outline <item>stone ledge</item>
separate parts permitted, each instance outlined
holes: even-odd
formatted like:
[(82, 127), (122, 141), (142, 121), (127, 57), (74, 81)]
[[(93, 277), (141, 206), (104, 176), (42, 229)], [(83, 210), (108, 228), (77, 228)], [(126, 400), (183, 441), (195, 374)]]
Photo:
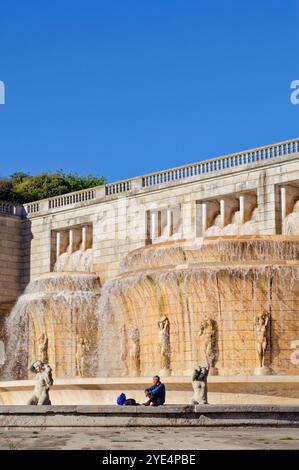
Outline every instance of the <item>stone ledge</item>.
[(113, 405), (84, 406), (0, 406), (0, 428), (55, 427), (59, 428), (80, 427), (127, 426), (216, 426), (220, 427), (231, 426), (290, 426), (299, 427), (299, 406), (289, 405), (166, 405), (157, 408), (140, 406), (124, 407)]
[(17, 405), (10, 406), (0, 405), (0, 415), (13, 414), (70, 414), (74, 413), (79, 414), (143, 414), (143, 415), (150, 414), (157, 415), (161, 414), (186, 413), (203, 413), (207, 414), (212, 413), (267, 413), (271, 412), (282, 413), (298, 413), (299, 419), (299, 405), (277, 405), (239, 404), (221, 405), (217, 404), (199, 405), (183, 405), (181, 404), (173, 405), (166, 404), (159, 407), (146, 407), (141, 405), (135, 406), (101, 405), (63, 405), (41, 406)]

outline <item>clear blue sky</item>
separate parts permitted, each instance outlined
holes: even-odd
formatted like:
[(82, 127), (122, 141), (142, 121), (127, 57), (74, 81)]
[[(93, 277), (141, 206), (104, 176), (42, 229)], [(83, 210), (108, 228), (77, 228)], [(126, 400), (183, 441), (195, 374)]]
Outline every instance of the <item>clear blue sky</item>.
[(213, 1), (189, 0), (50, 0), (10, 0), (0, 3), (0, 78), (6, 85), (6, 105), (0, 105), (0, 175), (7, 175), (20, 170), (34, 174), (41, 171), (70, 170), (83, 174), (92, 173), (106, 176), (109, 182), (298, 136), (299, 107), (290, 103), (290, 82), (299, 78), (299, 0), (217, 0)]

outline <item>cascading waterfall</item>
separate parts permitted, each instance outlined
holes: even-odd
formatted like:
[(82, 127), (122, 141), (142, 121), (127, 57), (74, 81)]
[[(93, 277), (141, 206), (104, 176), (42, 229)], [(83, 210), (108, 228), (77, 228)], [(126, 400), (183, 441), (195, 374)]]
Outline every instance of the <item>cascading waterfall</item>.
[(220, 235), (221, 231), (221, 216), (220, 214), (215, 217), (215, 219), (213, 225), (207, 229), (205, 233), (207, 237), (212, 236), (216, 236)]
[(221, 215), (216, 215), (213, 225), (208, 228), (205, 232), (205, 237), (220, 236), (225, 236), (248, 235), (258, 235), (258, 208), (254, 208), (251, 214), (250, 220), (244, 223), (241, 223), (241, 215), (240, 211), (237, 211), (233, 214), (231, 223), (222, 228), (221, 227)]
[(91, 272), (92, 256), (92, 249), (90, 248), (85, 250), (80, 249), (73, 252), (72, 253), (68, 250), (60, 255), (57, 260), (54, 267), (54, 272)]
[[(200, 328), (203, 321), (211, 320), (217, 329), (215, 370), (221, 375), (252, 375), (257, 365), (254, 318), (266, 311), (271, 314), (266, 362), (273, 373), (298, 374), (298, 367), (291, 362), (291, 342), (299, 339), (299, 240), (295, 237), (227, 237), (217, 238), (180, 240), (147, 246), (129, 253), (123, 262), (118, 276), (106, 282), (101, 289), (98, 275), (88, 273), (56, 272), (42, 276), (29, 284), (5, 321), (8, 344), (2, 379), (26, 378), (28, 363), (39, 355), (39, 339), (44, 336), (47, 340), (47, 355), (55, 377), (74, 377), (79, 375), (77, 361), (79, 339), (85, 346), (85, 358), (84, 377), (106, 377), (147, 376), (162, 371), (175, 376), (188, 375), (194, 365), (206, 360)], [(167, 357), (162, 358), (161, 337), (158, 325), (165, 317), (169, 323), (169, 330), (164, 338), (167, 345)], [(76, 252), (70, 255), (67, 263), (61, 262), (63, 269), (71, 268), (70, 260), (80, 256)], [(169, 370), (164, 369), (169, 359)]]
[(97, 360), (97, 346), (94, 333), (97, 329), (97, 305), (100, 294), (100, 286), (98, 277), (93, 274), (61, 274), (51, 273), (32, 281), (20, 297), (6, 320), (5, 328), (8, 341), (7, 358), (2, 377), (6, 379), (26, 378), (28, 363), (38, 357), (38, 339), (43, 333), (47, 337), (48, 343), (47, 355), (56, 377), (73, 377), (77, 374), (75, 361), (76, 351), (76, 342), (78, 336), (85, 338), (88, 342), (88, 348), (86, 360), (86, 375), (91, 376), (95, 375)]
[(299, 201), (297, 201), (294, 206), (293, 211), (285, 218), (283, 222), (282, 233), (286, 235), (299, 235)]
[(138, 329), (140, 341), (140, 375), (151, 375), (161, 367), (157, 325), (161, 316), (166, 316), (170, 321), (171, 375), (188, 375), (194, 364), (205, 359), (202, 349), (202, 342), (199, 336), (200, 324), (207, 317), (214, 321), (218, 328), (217, 351), (218, 358), (217, 365), (220, 375), (252, 375), (256, 367), (256, 346), (254, 332), (254, 318), (266, 311), (271, 312), (270, 345), (267, 351), (267, 363), (275, 373), (298, 373), (296, 366), (290, 362), (290, 342), (299, 336), (298, 308), (295, 302), (299, 293), (299, 242), (295, 240), (261, 239), (200, 240), (160, 244), (136, 250), (127, 256), (122, 266), (122, 274), (104, 285), (99, 305), (100, 315), (99, 323), (105, 326), (99, 334), (99, 343), (103, 345), (102, 351), (99, 355), (99, 375), (118, 376), (127, 375), (130, 344), (123, 332)]
[(247, 264), (251, 262), (256, 262), (274, 264), (284, 261), (294, 261), (299, 260), (299, 240), (295, 239), (287, 239), (284, 237), (248, 237), (240, 238), (224, 237), (220, 239), (216, 238), (212, 238), (189, 240), (150, 245), (148, 247), (135, 250), (128, 254), (121, 266), (121, 272), (123, 273), (145, 269), (163, 267), (166, 269), (170, 266), (184, 263), (193, 264), (211, 263), (224, 264), (229, 266), (236, 263), (241, 264)]

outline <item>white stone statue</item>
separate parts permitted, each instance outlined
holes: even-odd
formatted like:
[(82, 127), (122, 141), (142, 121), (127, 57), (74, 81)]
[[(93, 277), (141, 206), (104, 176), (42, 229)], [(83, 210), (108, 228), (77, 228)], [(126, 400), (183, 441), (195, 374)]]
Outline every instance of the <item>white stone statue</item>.
[(76, 350), (76, 356), (75, 354), (76, 362), (76, 368), (77, 376), (82, 377), (84, 377), (84, 370), (86, 353), (89, 351), (89, 344), (87, 340), (81, 336), (77, 335)]
[(48, 339), (45, 333), (43, 333), (38, 337), (37, 341), (38, 355), (38, 359), (43, 362), (48, 362)]
[(256, 349), (258, 362), (258, 366), (255, 371), (255, 374), (260, 375), (269, 373), (269, 368), (265, 366), (265, 354), (267, 349), (268, 343), (268, 337), (267, 333), (270, 322), (270, 313), (267, 311), (263, 311), (265, 312), (254, 317), (254, 328), (256, 343)]
[(170, 373), (170, 326), (169, 319), (164, 315), (159, 319), (158, 324), (158, 342), (160, 350), (161, 369), (160, 374), (166, 375)]
[(52, 370), (49, 364), (43, 362), (39, 360), (35, 360), (29, 368), (29, 372), (30, 371), (36, 374), (36, 384), (34, 389), (33, 394), (27, 404), (30, 405), (51, 405), (49, 394), (50, 387), (53, 385)]
[(202, 366), (200, 365), (194, 369), (191, 377), (192, 385), (194, 392), (192, 399), (192, 404), (208, 404), (207, 393), (208, 395), (207, 380), (209, 370), (209, 366)]
[(206, 361), (209, 367), (209, 375), (217, 375), (219, 371), (215, 368), (215, 364), (217, 359), (217, 326), (215, 321), (209, 318), (205, 318), (205, 319), (201, 321), (198, 336), (201, 337), (205, 358)]

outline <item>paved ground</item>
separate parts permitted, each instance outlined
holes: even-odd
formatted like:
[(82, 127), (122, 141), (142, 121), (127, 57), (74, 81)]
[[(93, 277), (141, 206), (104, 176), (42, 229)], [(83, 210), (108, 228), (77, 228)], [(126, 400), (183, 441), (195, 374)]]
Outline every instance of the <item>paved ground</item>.
[(132, 450), (139, 449), (160, 450), (175, 449), (217, 449), (221, 450), (232, 449), (299, 449), (299, 428), (187, 428), (169, 428), (140, 427), (136, 428), (97, 428), (93, 430), (82, 428), (78, 428), (71, 430), (63, 430), (37, 429), (36, 431), (28, 430), (14, 430), (6, 431), (0, 430), (0, 449), (16, 450), (31, 449), (84, 449), (123, 450), (128, 449)]

